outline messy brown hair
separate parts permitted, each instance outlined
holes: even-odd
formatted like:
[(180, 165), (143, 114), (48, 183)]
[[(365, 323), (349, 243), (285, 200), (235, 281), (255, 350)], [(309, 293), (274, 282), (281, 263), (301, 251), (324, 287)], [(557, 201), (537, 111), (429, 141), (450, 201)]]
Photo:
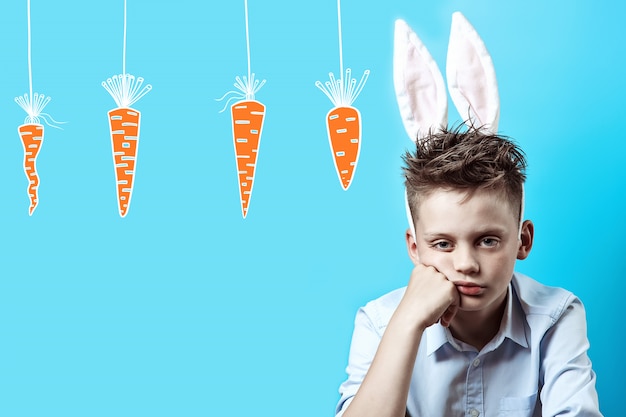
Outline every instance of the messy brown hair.
[[(432, 132), (423, 139), (418, 140), (414, 152), (407, 151), (403, 157), (404, 164), (403, 171), (408, 200), (415, 221), (419, 204), (422, 199), (437, 189), (468, 191), (468, 197), (477, 190), (490, 189), (500, 193), (510, 203), (512, 208), (521, 209), (523, 189), (523, 184), (526, 178), (526, 159), (522, 150), (509, 138), (473, 128), (463, 131), (459, 127)], [(522, 211), (517, 211), (519, 217)]]

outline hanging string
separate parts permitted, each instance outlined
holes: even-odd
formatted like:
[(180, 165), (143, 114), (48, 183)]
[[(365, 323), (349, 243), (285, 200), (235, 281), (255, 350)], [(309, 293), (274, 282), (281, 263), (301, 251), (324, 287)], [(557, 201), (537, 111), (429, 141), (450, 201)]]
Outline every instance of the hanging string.
[(27, 38), (28, 60), (29, 82), (29, 94), (30, 102), (33, 103), (33, 84), (32, 75), (31, 40), (31, 11), (30, 13), (31, 7), (30, 0), (28, 0), (27, 5), (27, 22), (28, 34)]
[(344, 73), (343, 58), (342, 35), (341, 13), (341, 9), (340, 0), (337, 0), (338, 18), (339, 49), (340, 67), (340, 75), (342, 78)]
[(126, 49), (127, 27), (127, 0), (124, 0), (124, 19), (123, 24), (124, 28), (123, 29), (123, 51), (122, 74), (126, 74)]
[(248, 4), (247, 0), (244, 0), (245, 16), (246, 41), (247, 49), (247, 60), (248, 66), (247, 70), (248, 80), (251, 80), (251, 69), (250, 48), (249, 29), (248, 8)]

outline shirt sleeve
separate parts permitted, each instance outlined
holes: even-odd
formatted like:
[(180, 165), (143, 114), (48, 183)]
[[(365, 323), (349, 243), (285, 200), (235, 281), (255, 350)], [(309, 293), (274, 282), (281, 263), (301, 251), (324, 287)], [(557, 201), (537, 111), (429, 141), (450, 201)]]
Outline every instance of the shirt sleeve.
[(589, 343), (587, 336), (587, 329), (585, 311), (580, 299), (574, 298), (573, 302), (568, 305), (562, 315), (545, 335), (541, 343), (543, 387), (541, 391), (542, 412), (543, 416), (595, 417), (602, 416), (599, 410), (598, 398), (595, 386), (596, 376), (592, 369), (591, 362), (587, 354)]
[(382, 336), (381, 332), (373, 322), (365, 309), (361, 308), (357, 313), (355, 320), (355, 324), (350, 349), (348, 364), (346, 370), (348, 377), (342, 384), (339, 389), (341, 397), (336, 409), (336, 417), (342, 416), (345, 410), (358, 390), (373, 360)]

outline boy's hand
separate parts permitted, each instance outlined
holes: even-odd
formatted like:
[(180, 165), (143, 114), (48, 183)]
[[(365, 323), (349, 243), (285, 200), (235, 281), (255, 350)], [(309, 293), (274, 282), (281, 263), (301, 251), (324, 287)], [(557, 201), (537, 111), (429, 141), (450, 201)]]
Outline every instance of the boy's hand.
[(455, 285), (435, 268), (416, 262), (404, 296), (390, 319), (367, 372), (353, 400), (343, 416), (376, 416), (405, 416), (408, 394), (414, 367), (424, 330), (429, 326), (440, 320), (443, 326), (449, 326), (457, 311), (460, 301), (460, 297)]
[(419, 325), (421, 330), (439, 321), (444, 327), (448, 327), (455, 316), (460, 303), (460, 299), (458, 291), (453, 283), (448, 280), (447, 277), (431, 266), (426, 266), (422, 264), (417, 264), (413, 270), (404, 296), (399, 307), (410, 321)]

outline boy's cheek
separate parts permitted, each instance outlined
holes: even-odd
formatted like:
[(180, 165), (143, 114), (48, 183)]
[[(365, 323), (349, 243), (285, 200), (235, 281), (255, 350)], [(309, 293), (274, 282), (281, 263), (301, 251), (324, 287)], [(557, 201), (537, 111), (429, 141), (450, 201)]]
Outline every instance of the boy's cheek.
[(448, 269), (448, 261), (446, 260), (445, 253), (437, 252), (429, 248), (425, 250), (418, 250), (419, 258), (421, 263), (426, 266), (430, 266), (435, 268), (441, 273), (445, 275)]

